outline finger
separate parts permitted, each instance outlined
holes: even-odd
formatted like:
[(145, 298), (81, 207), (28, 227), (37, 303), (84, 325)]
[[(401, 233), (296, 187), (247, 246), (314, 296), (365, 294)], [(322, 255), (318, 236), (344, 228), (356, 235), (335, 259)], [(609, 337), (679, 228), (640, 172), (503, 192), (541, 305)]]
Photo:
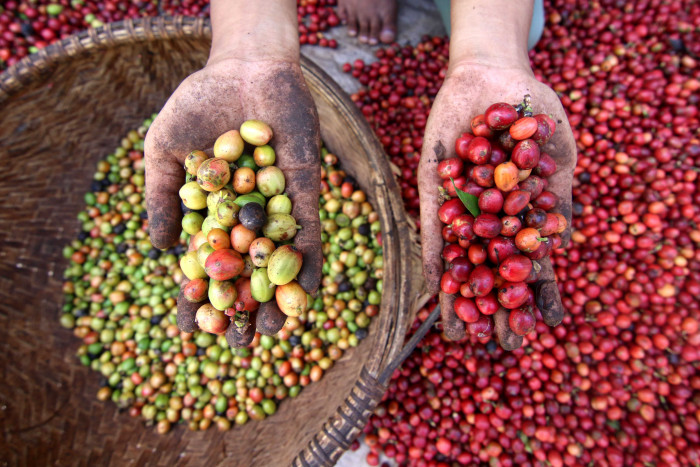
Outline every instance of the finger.
[(292, 215), (301, 227), (297, 232), (294, 238), (294, 243), (297, 249), (302, 253), (303, 258), (302, 269), (296, 278), (299, 283), (306, 292), (312, 294), (316, 292), (321, 281), (322, 273), (323, 256), (321, 242), (321, 230), (319, 212), (319, 200), (321, 177), (320, 164), (318, 168), (296, 169), (283, 169), (286, 177), (286, 191), (292, 203)]
[(180, 206), (179, 188), (184, 184), (184, 170), (175, 157), (163, 152), (159, 146), (155, 144), (158, 128), (152, 128), (147, 135), (145, 145), (145, 173), (147, 209), (149, 216), (149, 231), (152, 243), (156, 248), (165, 249), (175, 244), (180, 237), (182, 212)]
[(381, 22), (381, 18), (378, 16), (374, 16), (376, 17), (371, 18), (369, 24), (369, 45), (376, 45), (379, 41), (379, 37), (381, 30), (382, 23)]
[(454, 303), (457, 295), (452, 294), (446, 294), (441, 292), (439, 295), (441, 319), (444, 334), (449, 340), (458, 341), (466, 337), (466, 324), (456, 314), (454, 310)]
[(336, 11), (338, 17), (341, 21), (341, 24), (346, 24), (347, 22), (347, 17), (348, 17), (346, 8), (344, 4), (343, 3), (339, 3), (339, 4)]
[(357, 13), (356, 9), (347, 10), (346, 22), (347, 24), (347, 34), (352, 37), (357, 36), (358, 32), (358, 24)]
[(564, 315), (564, 311), (554, 272), (549, 257), (537, 261), (541, 268), (538, 274), (538, 279), (534, 286), (534, 290), (536, 303), (543, 317), (544, 322), (550, 326), (556, 326), (562, 322)]
[(233, 321), (226, 330), (225, 337), (229, 345), (234, 348), (248, 347), (255, 337), (256, 331), (256, 312), (251, 312), (247, 323), (241, 327), (238, 327)]
[(185, 299), (183, 292), (183, 290), (189, 281), (186, 277), (183, 277), (177, 301), (177, 326), (181, 331), (190, 333), (199, 329), (195, 319), (198, 308), (205, 302), (199, 303), (192, 303)]
[[(320, 153), (320, 130), (315, 106), (302, 77), (288, 72), (280, 72), (275, 81), (290, 94), (298, 97), (293, 110), (287, 109), (285, 115), (277, 125), (278, 130), (272, 142), (277, 149), (277, 165), (284, 172), (286, 180), (286, 191), (292, 202), (292, 215), (302, 228), (298, 230), (294, 240), (295, 245), (303, 254), (303, 266), (298, 276), (298, 282), (307, 293), (315, 293), (320, 283), (322, 275), (322, 265), (321, 230), (319, 212), (319, 200), (321, 180)], [(274, 120), (280, 120), (279, 116)]]
[(361, 43), (368, 43), (370, 35), (370, 18), (362, 16), (358, 20), (359, 28), (358, 38)]
[[(576, 164), (577, 154), (575, 141), (566, 115), (562, 111), (554, 115), (557, 127), (551, 140), (545, 145), (544, 150), (557, 162), (557, 171), (548, 178), (548, 190), (558, 196), (558, 204), (553, 211), (561, 214), (567, 219), (567, 229), (561, 233), (563, 247), (568, 245), (571, 233), (572, 211), (572, 184), (574, 171)], [(557, 106), (562, 107), (558, 101)]]
[(397, 11), (397, 2), (389, 2), (383, 6), (386, 8), (381, 16), (381, 30), (379, 34), (379, 39), (381, 42), (386, 44), (394, 42), (396, 35)]
[(433, 147), (425, 147), (419, 164), (418, 177), (418, 184), (420, 203), (421, 237), (423, 268), (429, 293), (436, 294), (439, 290), (440, 279), (443, 271), (443, 261), (441, 257), (442, 243), (442, 228), (441, 223), (437, 216), (437, 212), (440, 206), (438, 188), (441, 184), (441, 180), (437, 174), (437, 164), (444, 156), (445, 148), (438, 140)]
[(522, 347), (523, 337), (515, 334), (510, 328), (509, 321), (510, 311), (502, 307), (500, 307), (498, 311), (494, 314), (494, 329), (502, 348), (507, 351), (511, 351)]

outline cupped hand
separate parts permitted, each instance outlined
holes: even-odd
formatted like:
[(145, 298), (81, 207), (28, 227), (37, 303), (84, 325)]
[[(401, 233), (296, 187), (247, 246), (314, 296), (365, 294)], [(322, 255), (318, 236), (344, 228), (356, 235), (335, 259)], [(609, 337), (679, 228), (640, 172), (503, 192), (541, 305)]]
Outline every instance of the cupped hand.
[[(295, 238), (295, 245), (303, 254), (303, 267), (298, 277), (299, 284), (309, 293), (316, 292), (321, 278), (322, 256), (318, 207), (321, 174), (320, 161), (320, 132), (316, 108), (297, 61), (255, 61), (226, 58), (221, 60), (210, 60), (206, 67), (186, 78), (172, 95), (150, 128), (145, 141), (146, 175), (146, 196), (149, 215), (151, 241), (156, 248), (166, 248), (176, 243), (180, 235), (182, 214), (178, 192), (185, 180), (184, 159), (194, 149), (204, 150), (210, 154), (217, 137), (226, 131), (239, 128), (244, 121), (251, 119), (263, 120), (272, 128), (274, 135), (270, 143), (276, 151), (276, 165), (284, 172), (286, 179), (286, 191), (293, 203), (293, 215), (301, 227)], [(181, 294), (178, 300), (178, 323), (184, 331), (195, 331), (194, 314), (199, 305), (186, 302)]]
[[(554, 211), (563, 214), (571, 226), (571, 196), (573, 173), (576, 162), (576, 147), (572, 132), (559, 98), (549, 87), (537, 81), (529, 68), (508, 68), (471, 63), (462, 63), (449, 70), (444, 83), (436, 98), (427, 123), (418, 175), (421, 217), (421, 236), (424, 272), (430, 292), (437, 293), (440, 289), (440, 280), (444, 269), (441, 254), (443, 246), (442, 225), (436, 214), (440, 205), (438, 187), (443, 183), (437, 173), (437, 166), (440, 160), (455, 156), (455, 142), (462, 133), (470, 131), (471, 118), (483, 113), (492, 103), (505, 102), (514, 105), (523, 101), (524, 96), (529, 93), (534, 114), (543, 113), (550, 115), (557, 123), (555, 134), (543, 149), (557, 162), (557, 172), (548, 179), (548, 189), (560, 198)], [(564, 312), (549, 257), (539, 261), (541, 267), (535, 287), (536, 302), (546, 324), (554, 326), (561, 322)], [(444, 331), (448, 338), (458, 340), (466, 336), (466, 324), (458, 318), (454, 311), (455, 295), (440, 293), (441, 315)], [(502, 307), (494, 316), (495, 331), (502, 347), (508, 351), (522, 346), (522, 338), (511, 331), (508, 322), (509, 311)], [(564, 246), (568, 243), (570, 236), (570, 227), (561, 234)]]

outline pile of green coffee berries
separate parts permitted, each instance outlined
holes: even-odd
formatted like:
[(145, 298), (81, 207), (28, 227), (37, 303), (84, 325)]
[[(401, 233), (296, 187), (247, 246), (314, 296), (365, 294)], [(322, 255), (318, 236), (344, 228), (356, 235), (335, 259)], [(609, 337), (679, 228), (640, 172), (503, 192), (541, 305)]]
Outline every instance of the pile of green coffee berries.
[[(285, 317), (281, 330), (271, 337), (257, 333), (247, 348), (231, 348), (225, 338), (200, 331), (189, 333), (178, 330), (176, 300), (183, 277), (177, 258), (187, 251), (186, 233), (178, 245), (164, 252), (152, 247), (148, 235), (148, 216), (145, 208), (143, 138), (154, 116), (124, 138), (114, 152), (99, 162), (89, 191), (85, 196), (85, 209), (79, 213), (80, 231), (77, 238), (63, 249), (68, 260), (63, 287), (65, 302), (59, 322), (82, 341), (77, 351), (80, 362), (101, 374), (98, 400), (111, 400), (122, 410), (165, 433), (175, 424), (183, 424), (192, 430), (203, 430), (213, 425), (222, 431), (251, 420), (261, 420), (274, 413), (282, 400), (296, 397), (304, 387), (321, 378), (345, 352), (367, 336), (371, 318), (378, 313), (382, 289), (383, 261), (378, 217), (355, 182), (337, 167), (337, 157), (322, 149), (323, 177), (319, 210), (321, 221), (324, 258), (322, 288), (310, 307), (297, 317)], [(250, 156), (242, 155), (236, 162), (239, 168), (247, 165)]]
[[(224, 334), (232, 347), (246, 347), (255, 335), (258, 307), (266, 317), (265, 324), (274, 323), (273, 330), (266, 326), (257, 326), (263, 334), (273, 335), (280, 330), (287, 316), (298, 317), (310, 304), (305, 292), (295, 279), (302, 266), (302, 253), (289, 243), (299, 227), (291, 215), (292, 203), (284, 193), (286, 183), (283, 172), (275, 165), (276, 152), (269, 144), (274, 132), (267, 124), (258, 120), (248, 120), (237, 130), (228, 131), (217, 139), (213, 148), (214, 158), (209, 158), (203, 151), (195, 150), (185, 159), (186, 182), (180, 190), (181, 201), (189, 211), (183, 216), (182, 229), (191, 236), (188, 251), (180, 260), (181, 269), (189, 280), (182, 293), (187, 301), (202, 304), (196, 312), (195, 320), (201, 330), (214, 334)], [(246, 149), (253, 152), (252, 158), (243, 156)]]

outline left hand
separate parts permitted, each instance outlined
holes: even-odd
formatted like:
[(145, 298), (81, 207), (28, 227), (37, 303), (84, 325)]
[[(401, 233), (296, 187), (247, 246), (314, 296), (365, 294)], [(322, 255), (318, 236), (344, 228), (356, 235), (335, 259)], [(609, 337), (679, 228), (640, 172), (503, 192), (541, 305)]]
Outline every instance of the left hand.
[[(259, 119), (269, 124), (274, 134), (271, 144), (275, 149), (277, 157), (276, 165), (285, 173), (286, 191), (293, 203), (293, 215), (302, 228), (295, 236), (295, 244), (303, 253), (304, 266), (298, 277), (299, 284), (309, 293), (315, 292), (320, 283), (322, 269), (322, 251), (320, 241), (320, 222), (318, 211), (321, 172), (320, 165), (320, 133), (315, 105), (303, 77), (298, 61), (252, 61), (227, 58), (223, 60), (210, 60), (206, 67), (188, 77), (172, 95), (149, 130), (145, 144), (146, 168), (146, 189), (152, 244), (159, 248), (167, 248), (178, 240), (181, 230), (181, 211), (178, 190), (184, 184), (185, 174), (183, 169), (184, 159), (191, 150), (211, 150), (217, 137), (228, 130), (237, 129), (247, 119)], [(180, 297), (178, 303), (183, 329), (195, 330), (194, 313), (199, 304), (191, 304)]]

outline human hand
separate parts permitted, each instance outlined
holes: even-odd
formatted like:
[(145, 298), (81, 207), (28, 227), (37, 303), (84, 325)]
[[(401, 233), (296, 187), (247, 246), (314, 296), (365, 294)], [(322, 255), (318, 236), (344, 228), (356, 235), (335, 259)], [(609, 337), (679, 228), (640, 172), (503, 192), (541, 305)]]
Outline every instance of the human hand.
[[(561, 234), (564, 246), (569, 242), (571, 219), (571, 196), (573, 173), (576, 162), (576, 146), (567, 118), (557, 95), (547, 86), (537, 81), (529, 68), (524, 66), (506, 67), (474, 62), (463, 62), (449, 69), (444, 83), (436, 98), (427, 123), (418, 175), (421, 212), (421, 233), (424, 272), (429, 290), (433, 293), (440, 291), (440, 280), (443, 272), (441, 223), (436, 214), (440, 204), (438, 188), (443, 183), (437, 173), (438, 161), (455, 156), (455, 142), (462, 133), (469, 130), (472, 118), (482, 113), (495, 102), (520, 103), (526, 94), (530, 95), (534, 114), (543, 113), (551, 115), (557, 125), (554, 137), (542, 148), (557, 162), (557, 172), (548, 179), (548, 190), (559, 196), (559, 201), (554, 211), (566, 216), (569, 228)], [(561, 322), (564, 313), (551, 263), (548, 257), (537, 262), (541, 267), (535, 287), (536, 302), (546, 324), (554, 326)], [(444, 331), (448, 338), (458, 340), (466, 336), (466, 324), (458, 318), (454, 310), (455, 295), (440, 293), (441, 315)], [(503, 348), (510, 351), (522, 345), (522, 337), (514, 334), (508, 324), (509, 311), (501, 307), (494, 316), (495, 332)]]
[[(159, 248), (169, 247), (178, 240), (181, 229), (181, 211), (178, 191), (184, 182), (184, 157), (194, 149), (210, 150), (219, 135), (231, 129), (238, 129), (245, 120), (258, 119), (268, 123), (273, 130), (274, 136), (270, 144), (276, 149), (277, 165), (284, 172), (286, 179), (286, 191), (293, 203), (293, 215), (302, 228), (295, 237), (295, 245), (304, 255), (304, 265), (297, 279), (307, 292), (314, 293), (320, 282), (322, 264), (318, 207), (321, 174), (319, 153), (320, 137), (316, 108), (303, 77), (298, 61), (251, 61), (227, 58), (222, 60), (210, 60), (206, 67), (188, 77), (172, 95), (149, 130), (145, 144), (146, 168), (146, 190), (152, 244)], [(183, 331), (197, 330), (194, 317), (199, 304), (188, 303), (181, 295), (178, 300), (178, 323)]]

